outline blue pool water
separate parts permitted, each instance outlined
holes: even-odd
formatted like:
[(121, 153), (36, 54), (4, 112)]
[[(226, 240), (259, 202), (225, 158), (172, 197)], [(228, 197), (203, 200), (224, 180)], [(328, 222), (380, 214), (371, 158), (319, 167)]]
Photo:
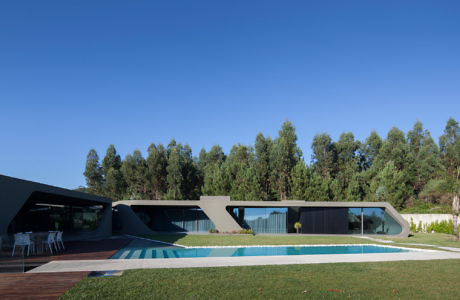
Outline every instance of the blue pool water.
[(178, 258), (216, 257), (255, 256), (306, 255), (335, 254), (354, 254), (385, 253), (408, 252), (411, 250), (401, 248), (377, 246), (375, 245), (341, 245), (337, 246), (280, 246), (258, 247), (232, 247), (210, 248), (191, 248), (169, 247), (129, 247), (123, 248), (113, 255), (111, 259), (149, 259)]

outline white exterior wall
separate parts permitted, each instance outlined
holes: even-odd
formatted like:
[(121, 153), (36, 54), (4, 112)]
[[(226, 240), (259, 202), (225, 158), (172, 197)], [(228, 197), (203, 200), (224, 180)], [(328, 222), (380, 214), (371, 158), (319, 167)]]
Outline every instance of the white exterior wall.
[(420, 221), (421, 221), (423, 225), (433, 223), (437, 221), (440, 222), (446, 220), (444, 221), (450, 222), (448, 221), (453, 219), (451, 214), (401, 214), (401, 215), (410, 225), (412, 217), (413, 222), (417, 227)]

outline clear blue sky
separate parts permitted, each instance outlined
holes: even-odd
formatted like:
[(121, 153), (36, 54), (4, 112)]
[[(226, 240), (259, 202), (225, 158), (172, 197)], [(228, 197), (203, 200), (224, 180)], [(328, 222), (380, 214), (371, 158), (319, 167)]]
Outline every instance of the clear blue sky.
[(311, 157), (310, 146), (315, 133), (327, 132), (336, 140), (343, 131), (352, 131), (357, 139), (363, 140), (375, 129), (383, 138), (393, 125), (407, 132), (419, 119), (437, 140), (450, 116), (460, 121), (460, 1), (158, 1), (1, 1), (0, 10), (0, 174), (71, 188), (85, 184), (83, 173), (88, 150), (94, 146), (101, 158), (111, 142), (123, 157), (137, 148), (145, 154), (150, 142), (168, 144), (171, 138), (191, 146), (196, 155), (202, 147), (208, 150), (214, 144), (220, 144), (227, 154), (234, 143), (253, 144), (258, 132), (275, 137), (284, 120), (289, 119), (296, 126), (299, 144), (308, 162)]

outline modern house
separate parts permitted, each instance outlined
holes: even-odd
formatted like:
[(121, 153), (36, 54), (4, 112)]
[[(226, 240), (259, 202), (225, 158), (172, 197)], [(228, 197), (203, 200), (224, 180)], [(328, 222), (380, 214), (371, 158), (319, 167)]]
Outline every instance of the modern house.
[(197, 200), (125, 200), (112, 203), (111, 199), (43, 184), (0, 175), (0, 236), (5, 242), (16, 232), (60, 230), (64, 231), (66, 240), (73, 240), (104, 237), (110, 236), (113, 232), (123, 234), (152, 234), (158, 232), (206, 232), (213, 228), (221, 232), (237, 232), (242, 229), (251, 229), (256, 233), (280, 234), (297, 232), (293, 225), (299, 221), (301, 225), (300, 232), (306, 234), (344, 234), (389, 235), (408, 236), (410, 230), (409, 225), (389, 203), (381, 202), (325, 202), (303, 201), (231, 201), (229, 196), (204, 196)]
[(64, 231), (64, 239), (69, 240), (76, 240), (112, 236), (112, 203), (111, 199), (48, 185), (0, 175), (0, 240), (7, 241), (14, 233), (31, 231), (36, 232), (54, 230), (58, 229)]
[(114, 230), (124, 233), (135, 234), (151, 234), (155, 232), (203, 232), (212, 229), (216, 229), (220, 232), (236, 232), (242, 229), (251, 229), (256, 233), (269, 233), (273, 234), (292, 233), (297, 232), (293, 225), (299, 221), (301, 225), (300, 232), (306, 234), (352, 234), (408, 236), (410, 231), (409, 225), (389, 203), (383, 202), (322, 202), (292, 201), (231, 201), (229, 196), (208, 197), (203, 196), (198, 200), (129, 200), (114, 202)]

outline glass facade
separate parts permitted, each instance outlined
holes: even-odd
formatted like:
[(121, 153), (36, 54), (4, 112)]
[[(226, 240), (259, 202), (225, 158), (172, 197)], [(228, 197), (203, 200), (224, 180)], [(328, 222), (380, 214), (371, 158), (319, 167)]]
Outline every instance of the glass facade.
[(228, 207), (227, 209), (232, 216), (242, 228), (251, 229), (256, 233), (296, 233), (294, 226), (295, 222), (300, 222), (302, 226), (300, 232), (308, 234), (385, 234), (393, 235), (401, 233), (402, 227), (382, 208), (372, 208), (322, 207), (235, 207)]
[(35, 232), (45, 232), (51, 230), (60, 230), (66, 232), (66, 233), (84, 230), (95, 230), (98, 226), (103, 214), (103, 205), (65, 205), (46, 203), (33, 203), (24, 207), (17, 215), (9, 225), (9, 233), (24, 232), (30, 231)]
[[(295, 233), (294, 223), (301, 222), (300, 234), (383, 234), (394, 235), (402, 232), (402, 227), (382, 208), (373, 208), (325, 207), (226, 207), (229, 213), (242, 228), (251, 229), (256, 233)], [(199, 207), (155, 206), (130, 206), (136, 214), (149, 228), (155, 231), (166, 232), (205, 232), (215, 228), (214, 224)]]
[(380, 208), (363, 208), (363, 230), (364, 234), (399, 234), (402, 230), (401, 226), (384, 210)]
[(161, 207), (139, 206), (133, 206), (131, 207), (138, 217), (150, 228), (155, 231), (170, 232), (206, 232), (215, 228), (214, 224), (200, 208), (194, 207)]
[(351, 234), (387, 234), (392, 235), (401, 233), (402, 229), (401, 225), (394, 220), (384, 209), (380, 208), (348, 208), (348, 233)]
[(259, 207), (255, 208), (232, 208), (232, 215), (242, 227), (248, 229), (252, 229), (256, 233), (287, 233), (288, 209), (287, 207)]
[(348, 211), (348, 233), (351, 234), (361, 234), (361, 216), (362, 208), (349, 208)]

